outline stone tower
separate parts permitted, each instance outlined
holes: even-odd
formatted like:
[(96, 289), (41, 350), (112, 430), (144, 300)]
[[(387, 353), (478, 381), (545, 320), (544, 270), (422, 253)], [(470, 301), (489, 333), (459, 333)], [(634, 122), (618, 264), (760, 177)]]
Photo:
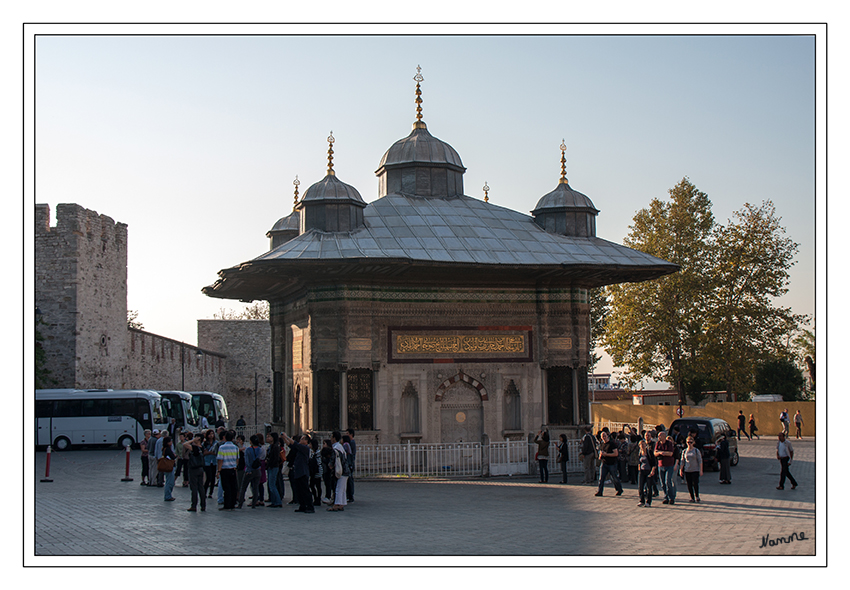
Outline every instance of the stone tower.
[(43, 322), (39, 329), (44, 337), (42, 345), (46, 354), (46, 367), (57, 388), (87, 388), (112, 387), (123, 382), (127, 364), (127, 225), (75, 204), (58, 204), (56, 226), (50, 226), (50, 207), (45, 204), (36, 204), (35, 253), (36, 304)]

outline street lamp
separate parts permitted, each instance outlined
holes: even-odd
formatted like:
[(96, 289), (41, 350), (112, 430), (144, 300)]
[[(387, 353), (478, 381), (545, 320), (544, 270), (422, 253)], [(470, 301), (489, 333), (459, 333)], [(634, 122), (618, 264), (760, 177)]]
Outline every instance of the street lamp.
[(254, 397), (254, 425), (256, 426), (258, 423), (258, 397), (258, 380), (260, 376), (266, 379), (266, 384), (268, 385), (272, 383), (271, 379), (267, 376), (259, 375), (256, 371), (255, 374)]

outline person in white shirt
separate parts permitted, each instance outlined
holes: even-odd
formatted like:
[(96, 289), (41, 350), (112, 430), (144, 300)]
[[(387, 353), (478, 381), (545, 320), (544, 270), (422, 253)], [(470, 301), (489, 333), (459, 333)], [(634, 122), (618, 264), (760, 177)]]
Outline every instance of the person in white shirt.
[(777, 447), (777, 458), (780, 462), (781, 466), (780, 479), (779, 486), (775, 489), (784, 490), (784, 485), (786, 478), (791, 482), (793, 490), (798, 486), (797, 482), (791, 474), (789, 468), (794, 455), (794, 451), (790, 441), (786, 440), (785, 433), (779, 433)]

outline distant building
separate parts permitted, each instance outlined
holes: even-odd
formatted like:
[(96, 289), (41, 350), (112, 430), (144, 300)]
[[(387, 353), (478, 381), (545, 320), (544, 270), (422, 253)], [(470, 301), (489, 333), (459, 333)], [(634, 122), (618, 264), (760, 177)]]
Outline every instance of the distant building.
[[(677, 389), (668, 389), (666, 390), (642, 390), (629, 393), (632, 397), (634, 405), (670, 405), (677, 406), (679, 398)], [(720, 392), (710, 391), (703, 394), (705, 396), (700, 405), (710, 402), (719, 402), (732, 401), (731, 396), (725, 391)], [(688, 405), (693, 405), (693, 401), (688, 399)]]

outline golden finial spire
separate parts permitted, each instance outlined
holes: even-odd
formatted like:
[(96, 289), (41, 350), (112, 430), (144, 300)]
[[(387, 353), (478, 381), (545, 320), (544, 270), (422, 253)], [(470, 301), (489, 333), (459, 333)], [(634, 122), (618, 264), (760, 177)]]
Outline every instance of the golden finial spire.
[(563, 138), (560, 147), (562, 155), (561, 160), (561, 177), (559, 183), (562, 184), (568, 184), (568, 181), (566, 177), (566, 169), (565, 164), (566, 166), (565, 152), (566, 148), (565, 141)]
[(294, 181), (293, 180), (293, 184), (295, 187), (294, 194), (294, 198), (293, 211), (297, 208), (298, 202), (298, 188), (300, 184), (300, 180), (299, 182), (298, 177), (297, 174)]
[(485, 180), (485, 183), (483, 189), (485, 194), (484, 199), (485, 203), (489, 201), (488, 193), (490, 189), (490, 188)]
[(333, 168), (333, 151), (332, 146), (335, 141), (331, 130), (329, 137), (328, 135), (327, 140), (329, 144), (328, 155), (328, 170), (327, 174), (336, 176)]
[(422, 110), (421, 105), (422, 101), (421, 96), (420, 82), (424, 80), (424, 78), (421, 74), (421, 67), (417, 64), (417, 73), (413, 79), (417, 82), (416, 89), (416, 97), (415, 101), (417, 106), (416, 109), (417, 113), (416, 116), (416, 120), (413, 125), (414, 129), (419, 128), (427, 128), (423, 120), (422, 122)]

